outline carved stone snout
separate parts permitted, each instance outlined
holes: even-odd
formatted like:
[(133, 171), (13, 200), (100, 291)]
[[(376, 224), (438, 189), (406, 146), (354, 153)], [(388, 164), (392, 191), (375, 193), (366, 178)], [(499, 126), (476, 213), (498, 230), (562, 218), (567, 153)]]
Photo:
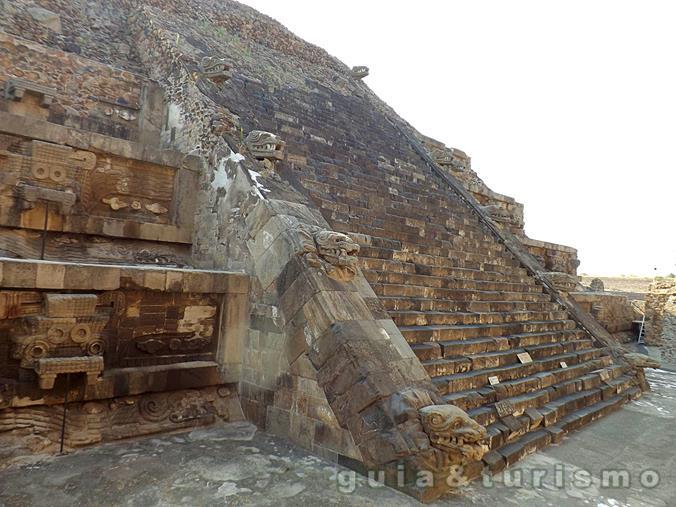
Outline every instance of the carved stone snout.
[(299, 253), (305, 256), (310, 266), (322, 268), (330, 278), (340, 281), (349, 282), (356, 276), (358, 270), (357, 265), (358, 260), (356, 256), (360, 248), (348, 235), (318, 228), (312, 232), (301, 228), (300, 233), (304, 236), (303, 251)]
[(219, 83), (229, 80), (232, 76), (230, 67), (225, 59), (217, 57), (203, 57), (200, 63), (200, 73), (206, 78), (214, 82)]
[(360, 80), (369, 75), (369, 68), (365, 66), (354, 66), (351, 70), (351, 74), (354, 79)]
[(247, 136), (244, 141), (247, 148), (256, 159), (261, 160), (267, 159), (272, 160), (282, 160), (284, 156), (284, 151), (285, 143), (279, 137), (272, 133), (258, 130), (252, 130)]
[(468, 416), (463, 410), (453, 405), (431, 405), (418, 409), (424, 431), (428, 436), (433, 447), (437, 448), (448, 455), (452, 463), (460, 463), (480, 460), (488, 450), (485, 441), (487, 437), (486, 429)]

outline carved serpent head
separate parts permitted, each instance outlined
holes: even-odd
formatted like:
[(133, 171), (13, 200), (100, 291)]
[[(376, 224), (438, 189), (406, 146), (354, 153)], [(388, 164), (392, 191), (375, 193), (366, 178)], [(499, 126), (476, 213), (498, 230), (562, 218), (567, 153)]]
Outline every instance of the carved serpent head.
[(487, 451), (487, 447), (483, 442), (487, 436), (486, 429), (468, 416), (463, 410), (454, 405), (432, 405), (421, 408), (419, 412), (424, 431), (428, 435), (433, 446), (457, 458), (468, 460), (480, 460)]
[(200, 63), (200, 70), (204, 76), (217, 82), (224, 81), (231, 78), (230, 67), (224, 58), (207, 56), (203, 58)]
[(358, 253), (360, 249), (359, 245), (352, 240), (348, 235), (333, 231), (323, 230), (316, 233), (314, 237), (318, 252), (323, 257), (334, 264), (352, 265), (357, 259), (353, 256)]
[(258, 130), (252, 130), (246, 137), (244, 141), (248, 149), (255, 157), (260, 159), (265, 158), (275, 158), (280, 159), (284, 156), (282, 154), (285, 143), (276, 135), (269, 132)]

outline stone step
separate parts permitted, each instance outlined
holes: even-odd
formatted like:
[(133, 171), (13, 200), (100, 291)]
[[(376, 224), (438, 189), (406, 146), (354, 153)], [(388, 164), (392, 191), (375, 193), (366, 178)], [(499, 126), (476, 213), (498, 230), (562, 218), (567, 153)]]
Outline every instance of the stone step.
[[(408, 210), (414, 210), (400, 216), (429, 216), (437, 218), (445, 211), (452, 209), (455, 216), (475, 220), (472, 210), (453, 194), (445, 192), (438, 187), (423, 186), (418, 182), (408, 182), (400, 179), (400, 175), (393, 176), (400, 181), (395, 182), (386, 177), (387, 181), (383, 181), (382, 175), (375, 177), (365, 172), (348, 172), (344, 171), (340, 179), (331, 177), (324, 174), (315, 174), (314, 177), (301, 176), (300, 180), (304, 187), (329, 202), (339, 202), (348, 203), (356, 208), (360, 205), (369, 209), (369, 203), (384, 199), (389, 206), (382, 206), (378, 209), (394, 212), (399, 208), (404, 212)], [(397, 189), (396, 193), (392, 193), (391, 189)]]
[(482, 269), (483, 266), (487, 269), (508, 273), (513, 272), (512, 270), (520, 268), (519, 262), (512, 258), (507, 258), (503, 256), (493, 256), (483, 253), (470, 253), (459, 250), (448, 251), (447, 255), (432, 255), (371, 246), (360, 247), (360, 256), (381, 259), (387, 259), (396, 260), (431, 266), (454, 267), (469, 267), (473, 269)]
[(512, 273), (504, 273), (499, 271), (479, 270), (469, 268), (428, 266), (398, 260), (384, 259), (378, 259), (366, 257), (359, 257), (360, 267), (364, 270), (385, 271), (393, 273), (405, 273), (444, 277), (448, 277), (469, 280), (475, 280), (505, 282), (516, 282), (533, 284), (537, 283), (534, 278), (529, 276), (524, 269), (514, 269)]
[(568, 316), (567, 312), (563, 310), (548, 312), (519, 311), (505, 312), (444, 312), (428, 311), (424, 312), (418, 311), (390, 311), (389, 315), (399, 327), (414, 326), (447, 325), (495, 324), (534, 321), (559, 320), (565, 320)]
[[(372, 224), (366, 224), (354, 219), (353, 215), (323, 210), (323, 214), (334, 230), (348, 234), (356, 233), (369, 236), (388, 237), (392, 239), (413, 243), (428, 241), (451, 241), (455, 238), (462, 238), (472, 242), (477, 241), (490, 242), (490, 237), (485, 231), (466, 227), (446, 227), (444, 232), (427, 229), (422, 230), (409, 228), (401, 229), (389, 229)], [(459, 244), (458, 239), (454, 244)]]
[[(580, 428), (618, 409), (627, 402), (640, 396), (640, 390), (636, 387), (630, 387), (620, 392), (607, 395), (603, 394), (599, 401), (570, 411), (559, 419), (557, 423), (549, 426), (543, 426), (543, 420), (538, 421), (537, 409), (534, 414), (536, 419), (527, 416), (509, 417), (493, 424), (487, 428), (491, 450), (483, 458), (485, 464), (492, 473), (496, 473), (513, 464), (524, 457), (551, 443), (558, 443), (569, 432)], [(587, 399), (596, 399), (597, 395)]]
[[(573, 329), (547, 333), (528, 333), (514, 336), (474, 338), (463, 340), (451, 340), (447, 341), (415, 343), (410, 345), (414, 352), (421, 361), (478, 353), (522, 348), (530, 353), (534, 360), (551, 354), (540, 354), (540, 347), (552, 347), (552, 350), (561, 349), (561, 353), (576, 350), (575, 347), (584, 348), (591, 347), (592, 341), (586, 338), (586, 333), (579, 329)], [(524, 348), (519, 346), (520, 341), (530, 344)], [(534, 344), (540, 341), (540, 345)]]
[(551, 301), (540, 302), (524, 301), (459, 301), (447, 299), (442, 299), (411, 297), (384, 296), (379, 299), (385, 309), (389, 311), (427, 311), (450, 312), (496, 312), (529, 311), (551, 312), (562, 310), (561, 306)]
[[(467, 411), (475, 410), (474, 414), (483, 417), (494, 417), (497, 413), (494, 406), (496, 401), (510, 401), (519, 414), (534, 406), (542, 406), (546, 403), (566, 395), (592, 388), (601, 385), (601, 371), (606, 371), (609, 380), (617, 379), (627, 371), (626, 366), (613, 364), (602, 368), (595, 368), (596, 363), (592, 362), (579, 363), (572, 372), (578, 376), (555, 383), (559, 370), (554, 370), (550, 373), (539, 373), (519, 380), (505, 382), (492, 386), (488, 385), (480, 388), (454, 392), (443, 396), (445, 401)], [(541, 403), (536, 402), (543, 392), (547, 394), (547, 400)]]
[(488, 337), (493, 337), (516, 334), (555, 331), (567, 329), (573, 329), (577, 326), (573, 320), (547, 320), (545, 321), (535, 321), (493, 324), (457, 325), (400, 326), (400, 330), (409, 343), (419, 343), (431, 341), (464, 340), (469, 338)]
[[(487, 241), (492, 237), (492, 233), (477, 220), (476, 216), (464, 214), (455, 209), (444, 215), (432, 212), (429, 216), (407, 213), (405, 209), (394, 208), (387, 197), (385, 207), (379, 202), (372, 206), (362, 197), (353, 198), (339, 195), (330, 196), (314, 191), (309, 191), (310, 196), (329, 221), (349, 223), (362, 226), (369, 229), (385, 231), (385, 235), (373, 232), (373, 236), (390, 237), (390, 232), (397, 232), (397, 238), (417, 245), (420, 238), (425, 238), (434, 240), (451, 241), (455, 238), (469, 238)], [(412, 204), (417, 207), (419, 212), (424, 212), (419, 203)]]
[(494, 400), (490, 399), (491, 395), (484, 393), (489, 402), (519, 396), (529, 392), (533, 392), (553, 386), (560, 392), (572, 392), (577, 389), (581, 389), (585, 386), (584, 382), (588, 382), (588, 376), (599, 370), (608, 370), (612, 379), (625, 372), (626, 367), (614, 364), (609, 356), (602, 355), (595, 359), (587, 359), (576, 364), (572, 364), (567, 368), (556, 367), (548, 371), (540, 372), (530, 376), (503, 382), (494, 386), (485, 386), (486, 391), (492, 393)]
[(399, 250), (394, 250), (387, 248), (380, 248), (367, 246), (361, 248), (359, 252), (359, 257), (370, 257), (376, 259), (388, 259), (430, 266), (437, 266), (475, 269), (482, 270), (498, 271), (504, 273), (511, 273), (519, 267), (516, 261), (502, 257), (456, 251), (444, 257), (433, 255), (420, 254), (413, 252), (406, 252)]
[(590, 373), (572, 380), (508, 398), (500, 398), (500, 393), (496, 391), (497, 400), (490, 402), (490, 396), (483, 396), (483, 404), (470, 408), (468, 414), (483, 425), (487, 426), (497, 422), (501, 418), (495, 406), (496, 402), (507, 402), (514, 408), (514, 415), (531, 415), (528, 409), (537, 409), (539, 414), (542, 418), (542, 425), (546, 427), (553, 425), (564, 416), (570, 412), (595, 403), (606, 397), (616, 394), (630, 387), (631, 376), (622, 374), (622, 369), (617, 369), (611, 374), (610, 369), (605, 369), (608, 375), (616, 374), (605, 384), (598, 371)]
[[(517, 363), (500, 367), (469, 371), (472, 361), (468, 358), (449, 358), (444, 361), (454, 361), (457, 367), (454, 373), (433, 377), (432, 381), (442, 396), (450, 393), (482, 388), (489, 385), (489, 377), (497, 377), (500, 383), (512, 382), (507, 386), (499, 388), (500, 391), (505, 391), (511, 387), (516, 391), (530, 385), (535, 385), (539, 382), (551, 380), (558, 382), (571, 379), (588, 372), (574, 367), (580, 364), (599, 359), (600, 363), (589, 363), (589, 366), (597, 366), (592, 369), (598, 369), (612, 364), (612, 360), (604, 349), (592, 349), (552, 356), (525, 364)], [(565, 362), (569, 367), (563, 368), (560, 362)]]
[(517, 292), (526, 292), (541, 293), (543, 290), (542, 286), (527, 283), (477, 280), (468, 280), (460, 278), (443, 277), (406, 273), (387, 272), (371, 270), (363, 270), (362, 272), (366, 278), (371, 283), (414, 285), (438, 288), (449, 288)]
[(436, 256), (448, 257), (452, 252), (459, 251), (471, 253), (511, 256), (502, 244), (489, 237), (481, 241), (459, 236), (448, 235), (447, 239), (438, 238), (434, 239), (425, 238), (418, 235), (412, 236), (407, 240), (394, 239), (390, 237), (382, 237), (362, 234), (364, 235), (356, 235), (353, 239), (362, 247), (369, 247), (382, 248)]
[[(510, 348), (508, 340), (500, 339), (495, 340), (501, 349), (472, 352), (472, 349), (483, 349), (484, 343), (478, 341), (471, 343), (469, 347), (463, 347), (463, 341), (448, 342), (441, 346), (441, 353), (446, 355), (439, 358), (425, 359), (421, 361), (423, 366), (432, 378), (449, 374), (480, 370), (488, 368), (496, 368), (513, 364), (520, 364), (517, 355), (529, 351), (526, 349)], [(585, 356), (579, 357), (582, 353), (595, 354), (595, 349), (591, 340), (578, 340), (580, 341), (560, 342), (558, 347), (549, 347), (549, 354), (541, 353), (539, 357), (533, 359), (543, 360), (549, 357), (560, 356), (567, 354), (578, 354), (578, 360), (584, 360)], [(420, 352), (431, 352), (430, 348)]]
[(551, 296), (545, 293), (535, 292), (486, 291), (482, 290), (437, 288), (416, 285), (371, 283), (371, 286), (376, 294), (380, 296), (388, 296), (422, 298), (431, 298), (458, 301), (496, 301), (551, 302)]

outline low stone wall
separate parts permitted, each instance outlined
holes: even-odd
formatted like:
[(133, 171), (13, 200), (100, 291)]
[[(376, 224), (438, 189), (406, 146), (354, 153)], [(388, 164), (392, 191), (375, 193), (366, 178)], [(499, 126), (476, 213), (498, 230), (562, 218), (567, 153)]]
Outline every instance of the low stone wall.
[(544, 266), (546, 271), (562, 272), (575, 276), (577, 275), (577, 269), (580, 263), (577, 256), (577, 250), (571, 247), (532, 239), (525, 237), (519, 238), (531, 255), (532, 255)]
[(602, 292), (595, 292), (579, 291), (570, 293), (581, 307), (595, 317), (618, 342), (628, 342), (636, 339), (632, 327), (632, 323), (642, 317), (638, 311), (634, 308), (625, 296)]
[(645, 306), (646, 310), (646, 322), (645, 341), (647, 345), (655, 346), (660, 349), (662, 359), (666, 362), (676, 363), (676, 280), (651, 283)]

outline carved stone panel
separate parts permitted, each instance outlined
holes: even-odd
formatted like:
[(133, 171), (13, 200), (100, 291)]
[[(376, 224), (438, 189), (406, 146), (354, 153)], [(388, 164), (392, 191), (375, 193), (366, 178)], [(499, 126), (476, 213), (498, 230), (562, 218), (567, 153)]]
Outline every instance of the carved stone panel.
[(90, 234), (168, 242), (191, 243), (192, 218), (195, 202), (197, 174), (192, 171), (134, 160), (108, 154), (76, 149), (66, 146), (38, 140), (26, 140), (5, 134), (0, 145), (0, 225), (29, 229)]
[(114, 337), (110, 342), (106, 362), (112, 367), (142, 366), (198, 360), (214, 360), (217, 343), (217, 334), (216, 330), (219, 316), (219, 305), (213, 296), (205, 294), (165, 293), (139, 291), (122, 291), (115, 293), (118, 299), (110, 325)]

